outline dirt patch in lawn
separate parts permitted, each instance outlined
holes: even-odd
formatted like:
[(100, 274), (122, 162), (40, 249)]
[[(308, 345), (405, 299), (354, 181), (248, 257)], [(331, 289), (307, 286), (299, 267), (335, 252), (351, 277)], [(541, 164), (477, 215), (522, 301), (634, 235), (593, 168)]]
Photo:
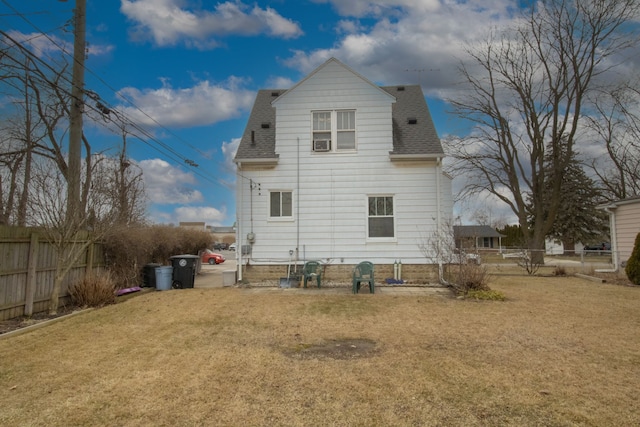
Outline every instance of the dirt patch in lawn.
[(321, 358), (342, 359), (354, 359), (373, 356), (378, 352), (375, 341), (365, 339), (337, 339), (328, 341), (321, 344), (308, 344), (302, 343), (298, 344), (292, 349), (287, 349), (283, 352), (290, 357), (301, 359)]

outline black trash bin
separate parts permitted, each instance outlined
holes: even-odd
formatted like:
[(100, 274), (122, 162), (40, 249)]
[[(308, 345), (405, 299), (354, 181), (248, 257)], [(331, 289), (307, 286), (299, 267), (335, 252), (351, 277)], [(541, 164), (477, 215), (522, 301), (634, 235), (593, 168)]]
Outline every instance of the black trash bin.
[(173, 269), (173, 280), (172, 287), (175, 289), (194, 288), (194, 283), (198, 256), (196, 255), (184, 254), (186, 255), (177, 255), (170, 257)]
[(163, 265), (156, 263), (148, 263), (143, 268), (143, 287), (156, 287), (156, 268)]

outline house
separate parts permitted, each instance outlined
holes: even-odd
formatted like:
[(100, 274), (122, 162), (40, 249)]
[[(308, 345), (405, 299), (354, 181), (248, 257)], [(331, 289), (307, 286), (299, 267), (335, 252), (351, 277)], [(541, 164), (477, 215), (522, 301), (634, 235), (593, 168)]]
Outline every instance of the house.
[(502, 243), (501, 239), (506, 236), (499, 233), (493, 228), (487, 225), (459, 225), (453, 227), (456, 248), (463, 249), (471, 249), (475, 250), (484, 249), (495, 249), (502, 250)]
[(625, 266), (633, 250), (636, 237), (640, 231), (640, 197), (634, 197), (616, 201), (598, 207), (609, 213), (611, 239), (612, 261), (615, 269)]
[(235, 235), (236, 231), (234, 226), (206, 226), (207, 230), (212, 233), (214, 242), (217, 244), (222, 244), (229, 245), (235, 242)]
[(237, 166), (237, 230), (239, 279), (254, 280), (285, 277), (290, 269), (297, 270), (306, 260), (318, 260), (323, 264), (324, 276), (330, 280), (349, 280), (354, 266), (365, 259), (376, 264), (376, 278), (393, 277), (393, 262), (403, 262), (405, 277), (434, 277), (433, 261), (419, 249), (448, 222), (452, 215), (451, 179), (441, 170), (444, 153), (420, 86), (378, 86), (332, 57), (290, 89), (259, 90), (234, 160)]
[(200, 230), (204, 231), (205, 229), (205, 222), (179, 222), (179, 227), (181, 227), (196, 230)]

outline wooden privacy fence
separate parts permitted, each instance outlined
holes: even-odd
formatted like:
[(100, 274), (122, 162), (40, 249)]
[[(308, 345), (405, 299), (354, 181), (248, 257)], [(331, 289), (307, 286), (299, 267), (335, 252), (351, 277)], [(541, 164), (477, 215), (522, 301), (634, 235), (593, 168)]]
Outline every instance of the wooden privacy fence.
[[(57, 258), (57, 248), (46, 240), (38, 229), (0, 226), (0, 321), (24, 315), (30, 315), (48, 310), (50, 296), (54, 286)], [(68, 286), (75, 281), (81, 279), (87, 274), (104, 268), (104, 257), (101, 243), (97, 243), (89, 245), (70, 270), (62, 284), (60, 292), (59, 305), (67, 303), (69, 299)], [(84, 242), (76, 240), (74, 244), (81, 244)]]

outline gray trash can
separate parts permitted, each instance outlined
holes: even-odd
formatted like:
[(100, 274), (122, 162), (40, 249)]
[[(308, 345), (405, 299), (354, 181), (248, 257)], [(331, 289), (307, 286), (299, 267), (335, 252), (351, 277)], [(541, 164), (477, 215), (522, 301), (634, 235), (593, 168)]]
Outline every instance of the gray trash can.
[(197, 261), (199, 257), (196, 255), (184, 254), (182, 255), (177, 255), (170, 257), (173, 269), (173, 279), (172, 288), (178, 289), (193, 288), (195, 279), (196, 267)]
[(156, 289), (161, 291), (164, 290), (170, 290), (172, 287), (172, 279), (173, 267), (169, 266), (161, 266), (155, 268), (155, 282)]

